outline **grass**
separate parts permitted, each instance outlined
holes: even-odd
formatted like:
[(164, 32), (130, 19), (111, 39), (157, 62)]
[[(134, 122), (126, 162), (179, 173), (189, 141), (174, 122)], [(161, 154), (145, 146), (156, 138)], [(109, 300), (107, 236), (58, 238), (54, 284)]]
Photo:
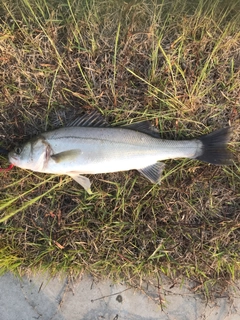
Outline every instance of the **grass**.
[[(149, 119), (158, 127), (163, 138), (183, 139), (197, 136), (231, 124), (234, 128), (230, 147), (235, 155), (234, 165), (227, 167), (219, 167), (189, 160), (168, 160), (161, 186), (152, 185), (135, 171), (92, 176), (94, 194), (89, 195), (69, 178), (34, 173), (16, 168), (6, 173), (1, 173), (0, 194), (0, 273), (11, 271), (22, 274), (29, 269), (37, 269), (76, 274), (86, 270), (99, 277), (107, 275), (116, 278), (123, 278), (131, 282), (148, 276), (157, 277), (163, 273), (175, 281), (183, 275), (195, 280), (206, 295), (210, 295), (213, 288), (223, 287), (239, 278), (240, 200), (239, 140), (240, 136), (239, 72), (240, 60), (239, 3), (235, 1), (160, 1), (85, 1), (23, 0), (7, 2), (0, 0), (1, 23), (0, 44), (1, 99), (0, 108), (1, 146), (10, 148), (45, 130), (58, 127), (82, 113), (97, 110), (114, 124), (122, 124)], [(7, 161), (1, 157), (1, 166), (7, 166)]]

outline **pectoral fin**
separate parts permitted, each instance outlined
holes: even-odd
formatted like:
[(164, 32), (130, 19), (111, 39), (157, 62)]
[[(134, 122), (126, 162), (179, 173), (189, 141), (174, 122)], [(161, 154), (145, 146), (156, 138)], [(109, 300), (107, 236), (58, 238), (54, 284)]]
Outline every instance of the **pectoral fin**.
[(90, 189), (91, 185), (91, 184), (90, 180), (86, 177), (79, 174), (80, 173), (74, 172), (76, 173), (67, 173), (68, 175), (83, 187), (88, 193), (88, 194), (92, 194), (91, 187)]
[(149, 180), (153, 183), (160, 183), (161, 177), (165, 164), (161, 162), (157, 162), (154, 164), (139, 170), (138, 171), (142, 174)]
[(77, 158), (81, 153), (81, 150), (77, 149), (74, 149), (66, 151), (51, 155), (51, 158), (57, 163), (59, 163), (63, 161), (69, 160), (73, 160)]

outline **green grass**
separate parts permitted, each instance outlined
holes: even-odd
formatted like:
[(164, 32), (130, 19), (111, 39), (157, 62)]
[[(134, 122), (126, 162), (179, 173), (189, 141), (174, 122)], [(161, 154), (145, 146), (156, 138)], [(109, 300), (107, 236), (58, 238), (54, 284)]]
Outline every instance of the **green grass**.
[[(10, 148), (45, 130), (58, 127), (82, 113), (97, 110), (114, 124), (123, 124), (148, 119), (159, 128), (162, 137), (179, 139), (194, 137), (231, 124), (234, 130), (230, 147), (235, 155), (235, 163), (229, 167), (219, 167), (189, 160), (168, 160), (161, 186), (151, 184), (135, 171), (92, 176), (94, 194), (89, 195), (69, 178), (34, 173), (16, 168), (9, 172), (1, 173), (0, 194), (0, 273), (11, 271), (22, 274), (29, 268), (77, 274), (85, 270), (99, 277), (107, 275), (131, 281), (150, 276), (157, 277), (162, 272), (174, 281), (180, 276), (186, 276), (196, 281), (208, 296), (216, 285), (225, 286), (239, 277), (240, 203), (240, 171), (239, 167), (240, 109), (239, 99), (240, 67), (240, 13), (238, 1), (166, 1), (79, 1), (41, 1), (22, 0), (9, 2), (0, 0), (1, 23), (0, 44), (0, 83), (1, 87), (0, 114), (1, 145)], [(1, 157), (1, 166), (7, 166), (7, 161)]]

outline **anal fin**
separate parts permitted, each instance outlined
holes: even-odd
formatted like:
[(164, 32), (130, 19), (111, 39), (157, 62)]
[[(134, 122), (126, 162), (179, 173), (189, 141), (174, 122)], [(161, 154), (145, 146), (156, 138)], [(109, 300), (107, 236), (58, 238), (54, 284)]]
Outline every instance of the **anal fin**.
[(157, 162), (154, 164), (139, 170), (138, 171), (154, 184), (160, 183), (161, 178), (162, 174), (165, 164), (161, 162)]

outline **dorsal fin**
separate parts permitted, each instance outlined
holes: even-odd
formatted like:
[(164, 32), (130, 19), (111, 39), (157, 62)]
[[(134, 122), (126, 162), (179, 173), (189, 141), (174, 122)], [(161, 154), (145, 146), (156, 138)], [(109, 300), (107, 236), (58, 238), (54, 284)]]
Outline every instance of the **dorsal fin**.
[(108, 127), (110, 126), (108, 122), (96, 111), (95, 111), (88, 114), (84, 114), (84, 115), (74, 120), (67, 124), (67, 127), (73, 127), (77, 126), (86, 127)]
[(154, 137), (158, 138), (160, 137), (159, 132), (149, 121), (143, 121), (141, 122), (133, 123), (128, 125), (124, 125), (123, 128), (132, 129), (130, 130), (138, 131), (144, 133), (145, 133)]
[[(67, 127), (81, 126), (82, 127), (110, 127), (110, 125), (105, 119), (105, 118), (96, 111), (86, 114), (74, 120), (67, 124)], [(159, 133), (157, 129), (148, 121), (142, 121), (140, 122), (134, 123), (122, 126), (122, 128), (124, 128), (145, 133), (154, 137), (159, 138)]]

